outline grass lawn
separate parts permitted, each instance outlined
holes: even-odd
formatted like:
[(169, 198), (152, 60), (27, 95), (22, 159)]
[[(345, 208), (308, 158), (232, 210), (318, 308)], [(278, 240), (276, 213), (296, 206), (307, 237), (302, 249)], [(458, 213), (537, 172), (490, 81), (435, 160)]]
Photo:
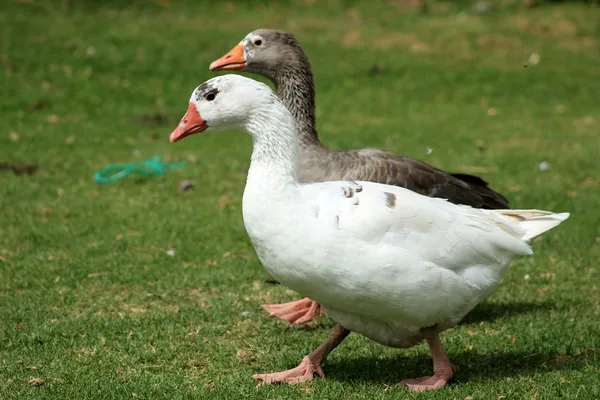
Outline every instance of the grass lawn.
[[(31, 175), (0, 171), (0, 399), (154, 399), (158, 398), (239, 399), (394, 399), (596, 399), (600, 397), (600, 106), (600, 8), (579, 2), (549, 2), (525, 8), (522, 1), (498, 1), (492, 13), (475, 14), (469, 2), (432, 2), (426, 13), (403, 1), (271, 1), (268, 6), (238, 2), (117, 1), (99, 2), (6, 0), (0, 10), (0, 163), (38, 163), (39, 169)], [(316, 326), (292, 328), (265, 315), (260, 304), (296, 299), (298, 295), (280, 285), (269, 284), (246, 234), (241, 217), (241, 200), (251, 149), (250, 137), (242, 133), (200, 135), (171, 146), (167, 138), (185, 111), (192, 89), (214, 75), (207, 67), (251, 31), (264, 26), (294, 32), (312, 62), (317, 87), (318, 129), (325, 144), (337, 149), (376, 147), (418, 158), (447, 170), (478, 174), (509, 197), (513, 207), (572, 212), (569, 221), (534, 242), (535, 256), (514, 261), (497, 293), (441, 338), (448, 355), (458, 369), (453, 384), (436, 392), (414, 394), (393, 383), (432, 371), (427, 345), (405, 350), (390, 349), (353, 334), (323, 364), (327, 377), (303, 385), (256, 388), (251, 374), (291, 368), (326, 338), (334, 322), (325, 318)], [(94, 182), (92, 174), (108, 165), (149, 159), (156, 154), (171, 162), (186, 160), (185, 167), (151, 178), (132, 176), (104, 186)], [(182, 194), (177, 190), (181, 179), (193, 179), (196, 188)]]

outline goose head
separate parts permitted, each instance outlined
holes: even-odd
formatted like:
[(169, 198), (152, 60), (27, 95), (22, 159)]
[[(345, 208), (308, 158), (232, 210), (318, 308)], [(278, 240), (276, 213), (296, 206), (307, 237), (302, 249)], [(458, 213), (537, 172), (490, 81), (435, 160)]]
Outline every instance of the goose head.
[(258, 73), (271, 77), (283, 66), (297, 63), (306, 58), (298, 42), (291, 34), (277, 30), (259, 29), (250, 33), (237, 45), (230, 51), (222, 57), (210, 64), (210, 70), (215, 71), (233, 70), (240, 71)]
[(207, 131), (217, 131), (243, 128), (249, 119), (256, 113), (261, 112), (279, 100), (268, 86), (260, 82), (238, 75), (225, 75), (210, 79), (196, 88), (190, 98), (187, 112), (170, 136), (170, 141), (175, 142), (194, 134)]

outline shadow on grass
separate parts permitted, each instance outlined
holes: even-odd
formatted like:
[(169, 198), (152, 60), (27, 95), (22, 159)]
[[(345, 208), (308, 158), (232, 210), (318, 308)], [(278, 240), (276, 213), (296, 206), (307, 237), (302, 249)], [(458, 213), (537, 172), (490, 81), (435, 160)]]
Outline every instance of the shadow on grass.
[[(481, 322), (490, 322), (499, 319), (522, 314), (534, 313), (540, 311), (546, 311), (559, 308), (556, 304), (549, 301), (543, 302), (528, 302), (496, 303), (484, 303), (479, 305), (468, 314), (458, 325), (477, 324)], [(330, 330), (335, 326), (335, 322), (324, 315), (323, 317), (319, 319), (317, 324), (312, 324), (300, 326), (287, 326), (291, 329), (308, 330)]]
[(470, 324), (484, 322), (484, 321), (488, 322), (507, 317), (524, 314), (533, 313), (539, 311), (546, 311), (556, 309), (557, 305), (553, 302), (547, 301), (542, 302), (522, 302), (500, 303), (483, 303), (474, 308), (460, 323), (460, 325)]
[[(541, 352), (532, 354), (526, 351), (512, 351), (495, 354), (484, 354), (473, 351), (457, 353), (448, 353), (450, 360), (457, 368), (453, 382), (454, 384), (477, 380), (481, 381), (490, 380), (497, 380), (531, 375), (535, 373), (562, 370), (579, 370), (590, 364), (600, 365), (600, 359), (593, 354), (584, 353), (570, 357), (553, 352)], [(398, 357), (382, 359), (366, 357), (353, 358), (349, 360), (328, 361), (324, 367), (328, 378), (339, 381), (372, 382), (391, 384), (404, 379), (431, 375), (433, 366), (430, 358), (419, 355), (404, 356), (399, 352)]]

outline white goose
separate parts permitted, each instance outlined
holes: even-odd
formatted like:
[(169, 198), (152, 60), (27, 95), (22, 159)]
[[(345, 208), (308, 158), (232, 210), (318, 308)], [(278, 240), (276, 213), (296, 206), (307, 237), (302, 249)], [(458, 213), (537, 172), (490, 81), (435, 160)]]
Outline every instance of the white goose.
[(453, 204), (441, 199), (427, 197), (400, 187), (368, 182), (332, 182), (299, 184), (296, 177), (298, 142), (293, 117), (268, 86), (241, 76), (229, 75), (214, 78), (200, 85), (192, 94), (187, 113), (170, 137), (172, 143), (197, 132), (242, 129), (253, 137), (253, 151), (243, 201), (244, 223), (261, 262), (273, 277), (294, 290), (319, 302), (338, 324), (329, 338), (316, 350), (306, 356), (298, 367), (278, 373), (254, 375), (264, 383), (296, 383), (312, 379), (315, 372), (323, 377), (322, 361), (352, 330), (385, 345), (400, 348), (412, 346), (426, 339), (430, 347), (434, 366), (434, 376), (400, 381), (412, 390), (438, 389), (451, 379), (454, 370), (440, 345), (439, 332), (455, 325), (471, 310), (495, 290), (514, 256), (532, 254), (528, 241), (564, 221), (570, 214), (531, 210), (483, 210)]

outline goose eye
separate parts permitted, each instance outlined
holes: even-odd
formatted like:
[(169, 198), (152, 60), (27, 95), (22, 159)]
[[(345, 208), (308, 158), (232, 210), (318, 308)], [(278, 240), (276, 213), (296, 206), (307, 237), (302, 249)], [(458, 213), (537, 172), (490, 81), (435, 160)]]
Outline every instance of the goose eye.
[(211, 92), (206, 95), (205, 94), (205, 99), (208, 101), (213, 101), (215, 99), (216, 95), (216, 94)]
[(260, 39), (256, 39), (254, 42), (254, 43), (256, 46), (260, 46), (262, 44), (262, 40)]

